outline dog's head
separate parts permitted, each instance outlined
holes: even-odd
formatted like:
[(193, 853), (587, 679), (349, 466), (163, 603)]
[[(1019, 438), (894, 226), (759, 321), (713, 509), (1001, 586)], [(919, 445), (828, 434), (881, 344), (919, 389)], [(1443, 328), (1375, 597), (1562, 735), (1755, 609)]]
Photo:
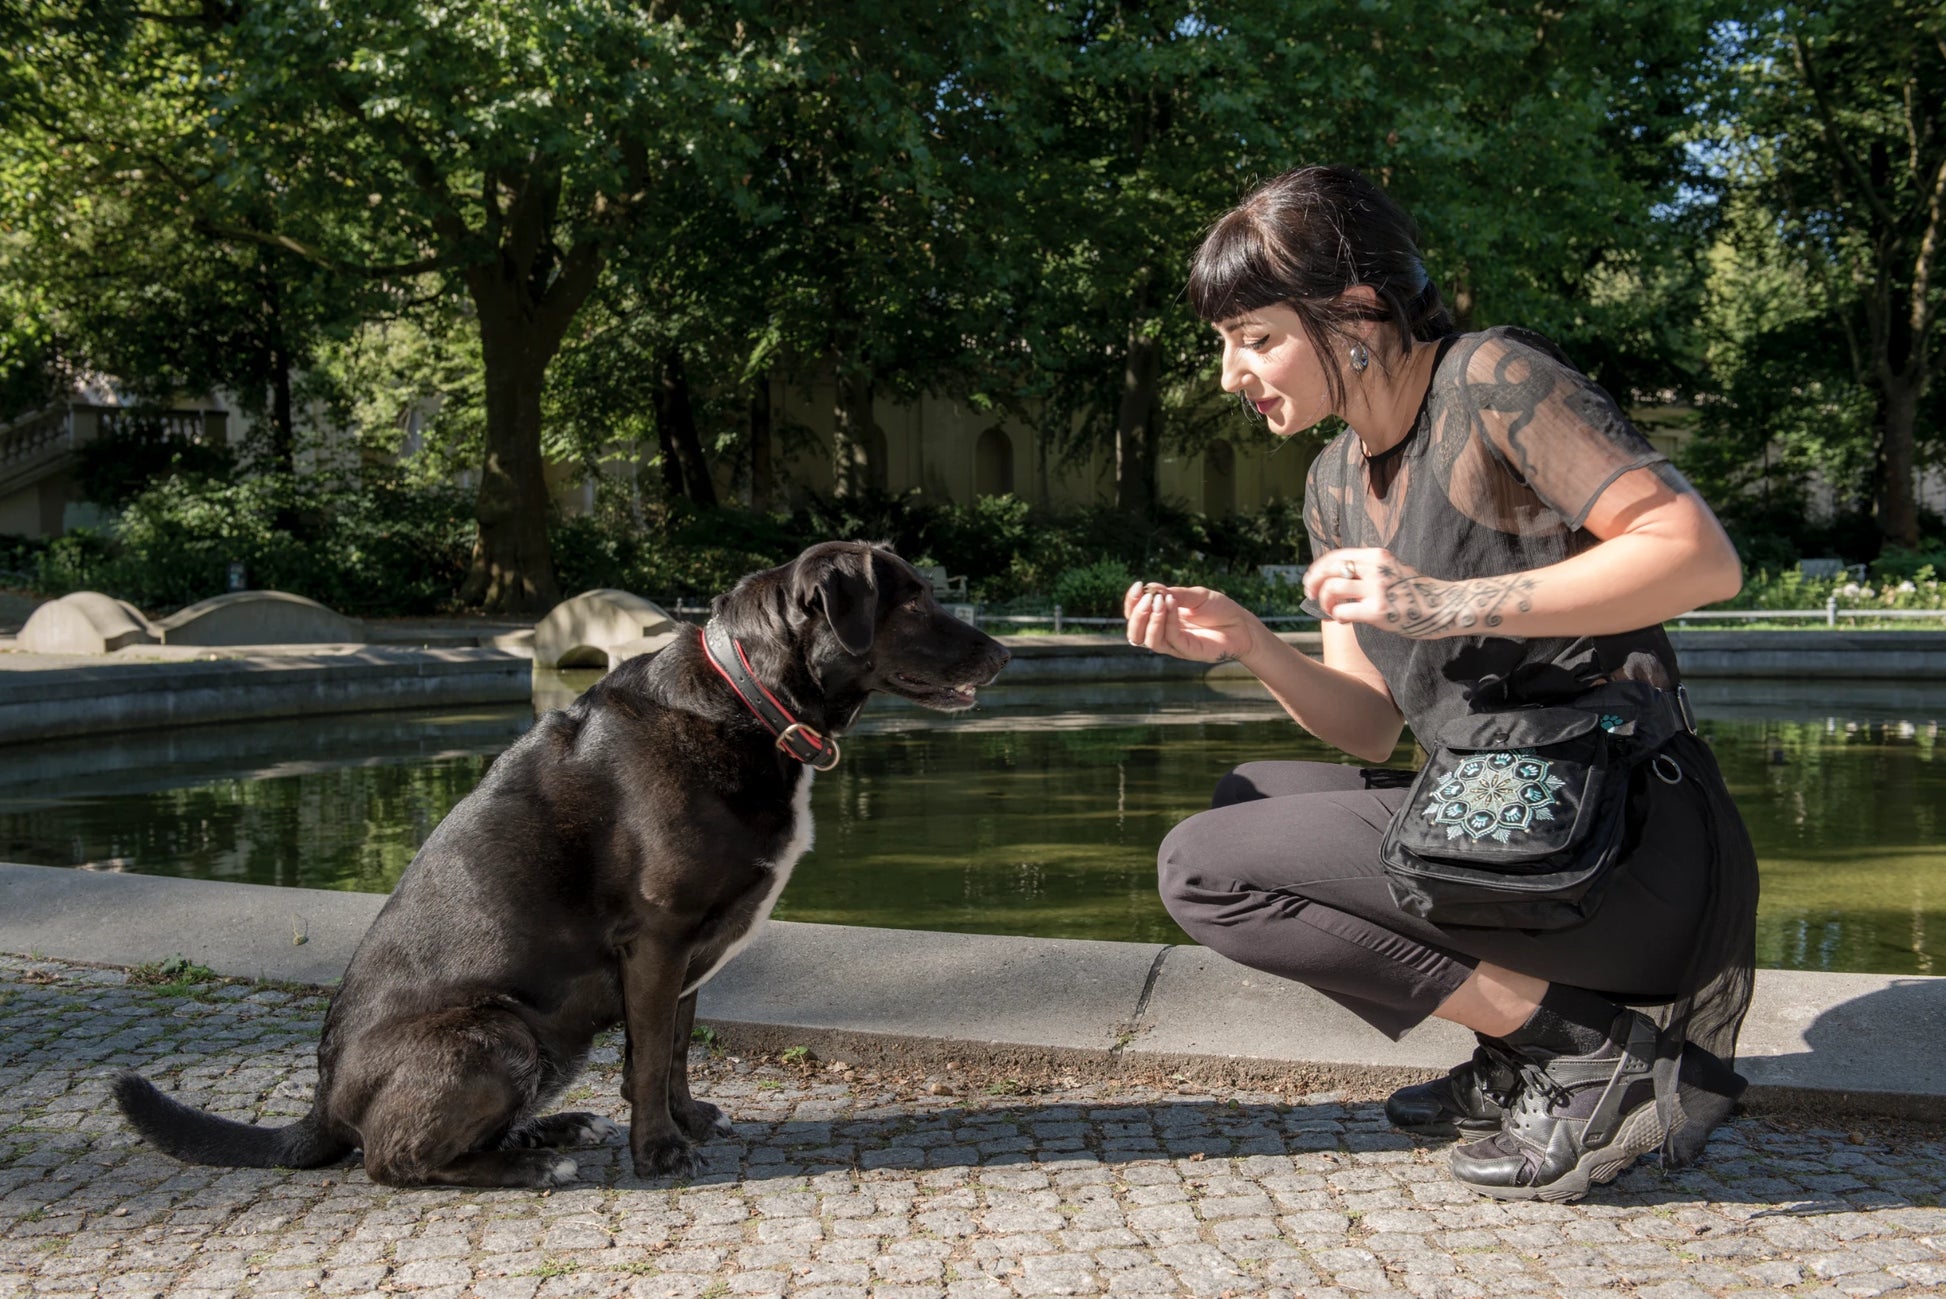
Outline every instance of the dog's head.
[(789, 590), (794, 610), (806, 620), (802, 633), (820, 641), (828, 637), (829, 651), (810, 656), (828, 693), (834, 685), (896, 694), (933, 709), (955, 712), (972, 706), (977, 688), (991, 681), (1010, 658), (1009, 652), (991, 637), (950, 614), (936, 599), (930, 582), (887, 547), (865, 543), (833, 541), (808, 548), (790, 565)]

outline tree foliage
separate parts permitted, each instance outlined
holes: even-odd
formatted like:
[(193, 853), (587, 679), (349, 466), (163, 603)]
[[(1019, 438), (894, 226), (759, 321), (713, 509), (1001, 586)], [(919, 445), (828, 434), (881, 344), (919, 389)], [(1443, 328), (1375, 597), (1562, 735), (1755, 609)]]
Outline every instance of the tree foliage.
[[(1946, 341), (1938, 322), (1946, 291), (1942, 268), (1946, 238), (1946, 12), (1930, 0), (1824, 0), (1780, 7), (1735, 30), (1736, 76), (1726, 108), (1729, 133), (1725, 160), (1733, 181), (1754, 206), (1740, 252), (1765, 257), (1811, 311), (1795, 316), (1804, 377), (1770, 371), (1806, 407), (1835, 404), (1831, 440), (1849, 442), (1846, 387), (1862, 392), (1869, 412), (1867, 489), (1883, 540), (1912, 548), (1920, 541), (1914, 478), (1924, 440), (1935, 437), (1933, 392)], [(1741, 362), (1761, 369), (1777, 334), (1760, 328)], [(1771, 426), (1788, 435), (1792, 420), (1786, 414)]]
[[(944, 393), (1032, 424), (1055, 453), (1112, 464), (1120, 517), (1154, 527), (1158, 459), (1251, 431), (1216, 393), (1211, 338), (1180, 301), (1189, 257), (1204, 228), (1257, 182), (1302, 162), (1345, 162), (1370, 172), (1420, 221), (1427, 264), (1467, 328), (1512, 321), (1547, 332), (1622, 399), (1694, 398), (1705, 409), (1701, 474), (1802, 512), (1810, 476), (1878, 475), (1888, 535), (1907, 536), (1895, 483), (1930, 433), (1940, 176), (1938, 12), (1919, 0), (1839, 0), (1752, 17), (1736, 1), (1292, 0), (1271, 7), (1210, 0), (863, 0), (815, 5), (796, 0), (559, 0), (331, 5), (318, 0), (49, 0), (43, 23), (0, 54), (0, 124), (19, 145), (0, 166), (0, 265), (37, 268), (0, 288), (22, 322), (0, 337), (0, 384), (30, 391), (64, 355), (133, 370), (153, 388), (220, 383), (289, 409), (303, 374), (381, 460), (418, 447), (425, 476), (474, 475), (477, 534), (463, 595), (491, 610), (537, 610), (557, 595), (544, 464), (572, 460), (599, 477), (621, 523), (645, 527), (645, 507), (707, 509), (721, 485), (771, 506), (787, 436), (767, 408), (773, 382), (835, 384), (833, 478), (841, 495), (869, 492), (873, 397)], [(1713, 88), (1733, 129), (1704, 141), (1698, 109)]]

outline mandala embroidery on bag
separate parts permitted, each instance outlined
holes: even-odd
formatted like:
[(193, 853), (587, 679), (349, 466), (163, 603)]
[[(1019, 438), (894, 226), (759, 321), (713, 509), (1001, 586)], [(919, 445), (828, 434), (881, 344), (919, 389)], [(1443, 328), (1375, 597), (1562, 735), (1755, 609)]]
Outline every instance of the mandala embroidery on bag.
[(1490, 837), (1501, 843), (1508, 843), (1515, 832), (1529, 832), (1535, 822), (1554, 820), (1555, 792), (1568, 783), (1552, 774), (1549, 761), (1535, 757), (1531, 750), (1509, 750), (1477, 755), (1458, 764), (1437, 787), (1423, 814), (1436, 825), (1444, 825), (1448, 840), (1465, 835), (1475, 840)]

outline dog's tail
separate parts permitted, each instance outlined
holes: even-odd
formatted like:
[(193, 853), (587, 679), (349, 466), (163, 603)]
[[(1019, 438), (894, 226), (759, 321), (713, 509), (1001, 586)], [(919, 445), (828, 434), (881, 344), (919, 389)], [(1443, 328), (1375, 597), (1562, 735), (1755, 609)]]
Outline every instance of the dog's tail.
[(258, 1127), (217, 1117), (187, 1106), (160, 1092), (148, 1080), (129, 1070), (116, 1076), (111, 1089), (120, 1109), (140, 1134), (162, 1150), (184, 1162), (229, 1167), (314, 1168), (337, 1161), (353, 1148), (352, 1144), (324, 1133), (317, 1111), (283, 1128)]

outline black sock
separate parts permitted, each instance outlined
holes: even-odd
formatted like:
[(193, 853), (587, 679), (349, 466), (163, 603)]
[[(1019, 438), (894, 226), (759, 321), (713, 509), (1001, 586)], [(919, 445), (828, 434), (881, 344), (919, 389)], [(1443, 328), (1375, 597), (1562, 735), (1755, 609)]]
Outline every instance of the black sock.
[(1623, 1008), (1615, 1002), (1591, 991), (1553, 982), (1527, 1022), (1502, 1040), (1512, 1048), (1535, 1047), (1561, 1055), (1580, 1056), (1593, 1055), (1609, 1042), (1609, 1034)]

